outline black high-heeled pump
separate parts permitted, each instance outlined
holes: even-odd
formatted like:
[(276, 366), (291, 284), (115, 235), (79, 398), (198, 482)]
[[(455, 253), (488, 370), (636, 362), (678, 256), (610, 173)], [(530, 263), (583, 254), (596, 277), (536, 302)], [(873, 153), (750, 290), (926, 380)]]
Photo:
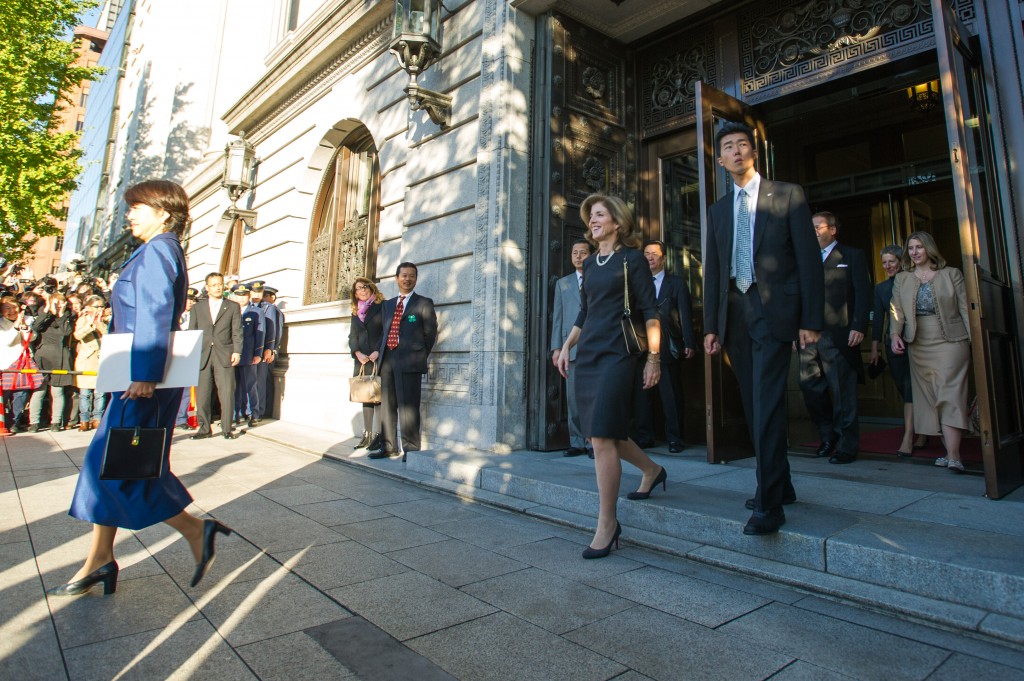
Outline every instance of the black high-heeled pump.
[(216, 535), (218, 532), (228, 536), (232, 535), (232, 530), (215, 520), (204, 520), (204, 526), (203, 549), (202, 559), (197, 565), (190, 586), (195, 587), (201, 581), (212, 565), (216, 557), (215, 546)]
[(51, 589), (46, 592), (51, 596), (74, 596), (82, 594), (88, 591), (95, 585), (102, 582), (104, 586), (104, 595), (109, 595), (115, 593), (119, 567), (116, 561), (112, 561), (79, 580), (73, 581)]
[(659, 483), (663, 485), (663, 491), (667, 491), (667, 471), (663, 466), (661, 472), (657, 475), (650, 488), (645, 492), (631, 492), (627, 494), (627, 499), (634, 500), (641, 500), (648, 499), (652, 491)]
[(618, 550), (619, 546), (619, 538), (621, 534), (621, 525), (617, 522), (615, 531), (611, 540), (607, 546), (600, 549), (596, 549), (588, 546), (582, 553), (582, 557), (585, 559), (592, 559), (607, 557), (610, 553), (613, 543)]

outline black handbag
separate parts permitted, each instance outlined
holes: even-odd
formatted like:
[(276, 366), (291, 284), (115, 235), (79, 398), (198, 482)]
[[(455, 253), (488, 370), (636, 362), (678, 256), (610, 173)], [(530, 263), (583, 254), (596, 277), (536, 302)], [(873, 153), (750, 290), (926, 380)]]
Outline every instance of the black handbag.
[(632, 318), (629, 301), (628, 286), (628, 263), (624, 258), (623, 262), (624, 274), (624, 310), (621, 322), (627, 353), (632, 356), (641, 356), (647, 351), (648, 343), (647, 345), (646, 327), (641, 327), (641, 331), (637, 331), (637, 326)]
[[(118, 427), (108, 427), (107, 438), (99, 478), (101, 480), (121, 480), (125, 481), (152, 480), (160, 478), (163, 471), (167, 429), (160, 427), (145, 427), (138, 425), (131, 427), (123, 427), (123, 410), (122, 420)], [(156, 423), (160, 424), (158, 407)]]

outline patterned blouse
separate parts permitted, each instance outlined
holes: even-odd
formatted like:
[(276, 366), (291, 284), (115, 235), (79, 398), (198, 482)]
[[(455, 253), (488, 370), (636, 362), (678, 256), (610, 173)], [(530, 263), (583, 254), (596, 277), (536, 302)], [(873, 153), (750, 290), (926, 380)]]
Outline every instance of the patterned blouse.
[(934, 292), (930, 282), (921, 283), (916, 300), (916, 309), (915, 311), (917, 316), (934, 316), (936, 313), (936, 304)]

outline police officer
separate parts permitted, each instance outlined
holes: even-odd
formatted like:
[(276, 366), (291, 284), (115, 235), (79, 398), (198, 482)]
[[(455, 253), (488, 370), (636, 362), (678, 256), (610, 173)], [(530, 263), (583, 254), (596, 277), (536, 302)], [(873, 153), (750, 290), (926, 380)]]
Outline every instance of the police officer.
[(249, 283), (249, 304), (245, 311), (253, 313), (256, 326), (256, 343), (254, 349), (256, 355), (250, 368), (249, 385), (248, 389), (249, 427), (254, 427), (260, 423), (264, 411), (267, 376), (267, 365), (265, 360), (269, 350), (273, 350), (277, 332), (267, 324), (266, 306), (262, 300), (265, 281), (257, 280)]
[(267, 381), (265, 387), (264, 411), (269, 410), (274, 398), (273, 367), (281, 348), (284, 326), (284, 313), (276, 304), (276, 299), (278, 292), (276, 288), (269, 286), (264, 286), (263, 301), (266, 311), (268, 322), (272, 322), (275, 333), (275, 339), (272, 351), (268, 354), (265, 348), (264, 357), (266, 365)]
[[(246, 418), (246, 414), (253, 414), (249, 396), (256, 376), (256, 365), (262, 361), (263, 343), (259, 314), (248, 305), (250, 292), (245, 284), (237, 284), (233, 290), (234, 299), (242, 307), (242, 320), (243, 342), (242, 358), (236, 369), (237, 375), (234, 414), (235, 421), (239, 423)], [(250, 425), (252, 420), (250, 415)]]

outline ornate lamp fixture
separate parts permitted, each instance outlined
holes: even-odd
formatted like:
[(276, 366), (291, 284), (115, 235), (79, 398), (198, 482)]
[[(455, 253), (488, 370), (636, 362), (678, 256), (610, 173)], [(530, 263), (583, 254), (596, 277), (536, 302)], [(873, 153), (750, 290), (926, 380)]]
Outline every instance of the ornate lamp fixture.
[(927, 113), (936, 108), (941, 100), (941, 93), (938, 79), (907, 88), (907, 94), (911, 107), (916, 111), (923, 113)]
[(441, 54), (442, 26), (440, 12), (442, 5), (441, 0), (395, 0), (395, 20), (390, 50), (396, 57), (400, 65), (410, 76), (410, 81), (404, 90), (408, 95), (412, 111), (425, 110), (432, 121), (443, 129), (448, 126), (451, 114), (451, 96), (418, 87), (417, 76), (438, 60)]
[(251, 210), (236, 208), (236, 202), (240, 197), (252, 188), (256, 160), (254, 147), (245, 139), (243, 131), (238, 138), (228, 143), (225, 148), (225, 162), (221, 185), (226, 190), (231, 201), (231, 206), (224, 214), (222, 219), (227, 219), (233, 222), (237, 219), (241, 219), (245, 226), (245, 232), (250, 233), (256, 229), (256, 212)]

